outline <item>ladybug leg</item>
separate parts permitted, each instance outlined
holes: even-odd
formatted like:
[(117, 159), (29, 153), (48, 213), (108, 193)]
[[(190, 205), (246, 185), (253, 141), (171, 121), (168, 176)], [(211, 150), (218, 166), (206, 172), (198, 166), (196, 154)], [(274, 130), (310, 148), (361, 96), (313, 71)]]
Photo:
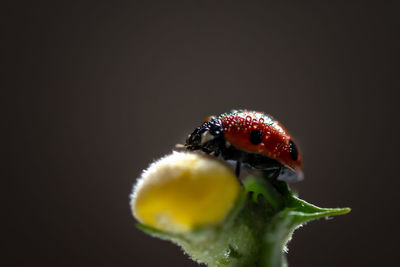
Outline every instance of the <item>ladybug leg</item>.
[(237, 160), (236, 163), (235, 174), (238, 178), (240, 174), (241, 163), (241, 160)]
[(275, 189), (276, 191), (282, 195), (286, 195), (289, 194), (289, 189), (286, 183), (286, 182), (278, 180), (277, 178), (278, 178), (280, 174), (283, 167), (284, 166), (276, 166), (276, 168), (270, 170), (264, 171), (264, 174), (266, 178)]
[(270, 180), (273, 185), (278, 192), (283, 195), (287, 195), (290, 193), (289, 188), (286, 182), (278, 180), (277, 178), (278, 178), (282, 170), (283, 166), (279, 166), (273, 175)]

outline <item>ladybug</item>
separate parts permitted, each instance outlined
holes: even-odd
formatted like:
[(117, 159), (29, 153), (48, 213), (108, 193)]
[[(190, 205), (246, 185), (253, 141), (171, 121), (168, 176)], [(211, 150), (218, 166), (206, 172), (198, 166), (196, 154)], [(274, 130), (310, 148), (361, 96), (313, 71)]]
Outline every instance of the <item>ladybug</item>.
[(289, 182), (303, 180), (303, 175), (302, 160), (300, 152), (288, 131), (279, 122), (269, 115), (261, 112), (246, 110), (232, 110), (231, 112), (225, 113), (218, 116), (211, 116), (205, 119), (202, 125), (198, 127), (188, 136), (185, 146), (187, 150), (201, 150), (208, 154), (212, 154), (217, 157), (221, 157), (225, 160), (231, 160), (236, 161), (236, 175), (239, 176), (240, 172), (240, 168), (242, 164), (252, 169), (260, 170), (267, 174), (280, 180)]

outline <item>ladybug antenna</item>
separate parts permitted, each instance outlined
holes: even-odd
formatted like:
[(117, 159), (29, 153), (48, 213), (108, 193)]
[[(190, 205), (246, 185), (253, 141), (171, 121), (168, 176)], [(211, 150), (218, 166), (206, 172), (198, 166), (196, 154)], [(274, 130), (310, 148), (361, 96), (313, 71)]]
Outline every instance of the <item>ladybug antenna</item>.
[(176, 144), (175, 147), (176, 148), (182, 149), (185, 148), (185, 145), (181, 144)]

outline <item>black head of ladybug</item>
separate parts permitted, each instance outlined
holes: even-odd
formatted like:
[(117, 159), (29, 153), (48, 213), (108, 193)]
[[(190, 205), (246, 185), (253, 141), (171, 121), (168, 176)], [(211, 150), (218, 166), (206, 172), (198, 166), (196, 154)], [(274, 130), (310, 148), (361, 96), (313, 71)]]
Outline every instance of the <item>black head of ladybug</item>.
[(221, 121), (215, 118), (213, 118), (203, 123), (200, 127), (199, 127), (194, 130), (192, 134), (189, 135), (186, 141), (185, 145), (187, 149), (192, 150), (202, 150), (207, 153), (212, 153), (219, 154), (222, 145), (224, 141), (222, 132), (221, 127)]

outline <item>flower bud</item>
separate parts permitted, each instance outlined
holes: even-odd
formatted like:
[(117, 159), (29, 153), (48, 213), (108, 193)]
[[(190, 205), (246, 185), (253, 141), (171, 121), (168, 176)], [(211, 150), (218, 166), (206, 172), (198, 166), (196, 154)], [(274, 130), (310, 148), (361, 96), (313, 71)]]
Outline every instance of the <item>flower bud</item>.
[(143, 171), (140, 178), (134, 188), (131, 197), (131, 205), (133, 213), (137, 220), (143, 224), (164, 231), (174, 233), (184, 233), (200, 227), (218, 224), (225, 218), (233, 206), (241, 190), (240, 183), (230, 168), (216, 159), (196, 153), (174, 152), (151, 164), (149, 168)]

